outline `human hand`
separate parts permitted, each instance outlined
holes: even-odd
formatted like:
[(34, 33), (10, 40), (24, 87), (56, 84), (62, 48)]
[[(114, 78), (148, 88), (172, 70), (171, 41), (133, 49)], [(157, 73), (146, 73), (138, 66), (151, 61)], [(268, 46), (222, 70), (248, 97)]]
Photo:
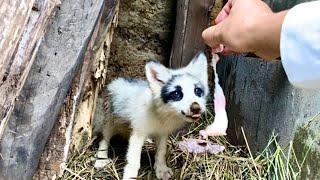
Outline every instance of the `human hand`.
[(222, 43), (225, 47), (223, 53), (228, 54), (232, 52), (242, 53), (247, 52), (252, 52), (263, 58), (268, 59), (279, 57), (280, 51), (280, 33), (283, 20), (286, 13), (273, 13), (266, 3), (260, 0), (229, 0), (218, 15), (215, 20), (216, 25), (210, 27), (203, 31), (202, 36), (206, 44), (207, 44), (213, 49), (217, 48)]

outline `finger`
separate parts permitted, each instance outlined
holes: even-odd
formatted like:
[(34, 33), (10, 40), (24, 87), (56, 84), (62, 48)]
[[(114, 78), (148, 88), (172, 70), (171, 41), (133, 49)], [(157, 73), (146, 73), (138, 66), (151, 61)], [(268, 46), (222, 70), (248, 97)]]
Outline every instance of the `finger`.
[(224, 20), (230, 15), (228, 14), (223, 10), (221, 11), (220, 12), (217, 16), (215, 20), (215, 24), (218, 24)]
[(211, 47), (211, 52), (216, 53), (218, 53), (218, 49), (220, 48), (220, 45), (215, 45), (217, 46)]
[(221, 44), (217, 45), (219, 46), (213, 47), (212, 48), (212, 52), (215, 53), (219, 53), (223, 52), (224, 48), (225, 47)]
[(223, 44), (222, 39), (222, 31), (221, 29), (223, 24), (221, 23), (214, 26), (212, 26), (206, 29), (202, 32), (202, 37), (205, 43), (211, 47), (217, 47), (220, 45), (218, 44)]
[(216, 18), (215, 21), (216, 25), (217, 24), (221, 22), (226, 19), (229, 15), (232, 7), (232, 0), (229, 0), (219, 13)]

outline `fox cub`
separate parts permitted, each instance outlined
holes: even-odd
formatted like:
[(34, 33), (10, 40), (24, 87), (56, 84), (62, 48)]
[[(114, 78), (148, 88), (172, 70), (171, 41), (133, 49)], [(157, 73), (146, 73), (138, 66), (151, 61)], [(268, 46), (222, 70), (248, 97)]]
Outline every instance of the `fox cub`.
[(129, 144), (126, 157), (127, 163), (124, 169), (123, 179), (128, 179), (137, 177), (140, 166), (140, 158), (143, 144), (148, 137), (154, 137), (156, 140), (157, 148), (154, 167), (158, 179), (170, 179), (173, 173), (171, 169), (166, 165), (166, 147), (168, 135), (182, 127), (187, 122), (191, 123), (199, 120), (201, 115), (206, 109), (206, 98), (209, 92), (208, 84), (207, 65), (207, 59), (204, 53), (198, 53), (186, 67), (179, 69), (169, 69), (155, 61), (148, 62), (145, 67), (147, 81), (137, 79), (119, 78), (111, 82), (107, 87), (111, 113), (104, 121), (103, 132), (103, 139), (99, 144), (99, 149), (96, 155), (95, 167), (99, 168), (103, 167), (109, 163), (107, 151), (110, 140), (113, 135), (125, 133), (129, 134)]

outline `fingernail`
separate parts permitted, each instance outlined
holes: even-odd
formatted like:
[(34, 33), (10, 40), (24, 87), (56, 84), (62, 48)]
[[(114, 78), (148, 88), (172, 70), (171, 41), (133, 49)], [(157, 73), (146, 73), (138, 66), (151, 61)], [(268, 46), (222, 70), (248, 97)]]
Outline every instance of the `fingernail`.
[(213, 49), (213, 52), (216, 53), (221, 53), (223, 51), (224, 47), (221, 43), (217, 48)]

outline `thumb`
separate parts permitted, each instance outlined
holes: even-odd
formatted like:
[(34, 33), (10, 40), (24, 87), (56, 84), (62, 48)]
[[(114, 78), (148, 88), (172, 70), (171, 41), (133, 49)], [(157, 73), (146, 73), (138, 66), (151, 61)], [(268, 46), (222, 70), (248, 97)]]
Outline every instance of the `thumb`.
[(216, 18), (215, 21), (216, 24), (218, 24), (224, 20), (228, 17), (231, 11), (232, 5), (234, 1), (235, 0), (229, 0), (223, 8), (219, 13)]
[(202, 37), (205, 43), (211, 47), (212, 48), (216, 47), (221, 44), (223, 44), (222, 32), (222, 27), (224, 23), (225, 22), (222, 22), (214, 26), (212, 26), (206, 29), (202, 32)]

